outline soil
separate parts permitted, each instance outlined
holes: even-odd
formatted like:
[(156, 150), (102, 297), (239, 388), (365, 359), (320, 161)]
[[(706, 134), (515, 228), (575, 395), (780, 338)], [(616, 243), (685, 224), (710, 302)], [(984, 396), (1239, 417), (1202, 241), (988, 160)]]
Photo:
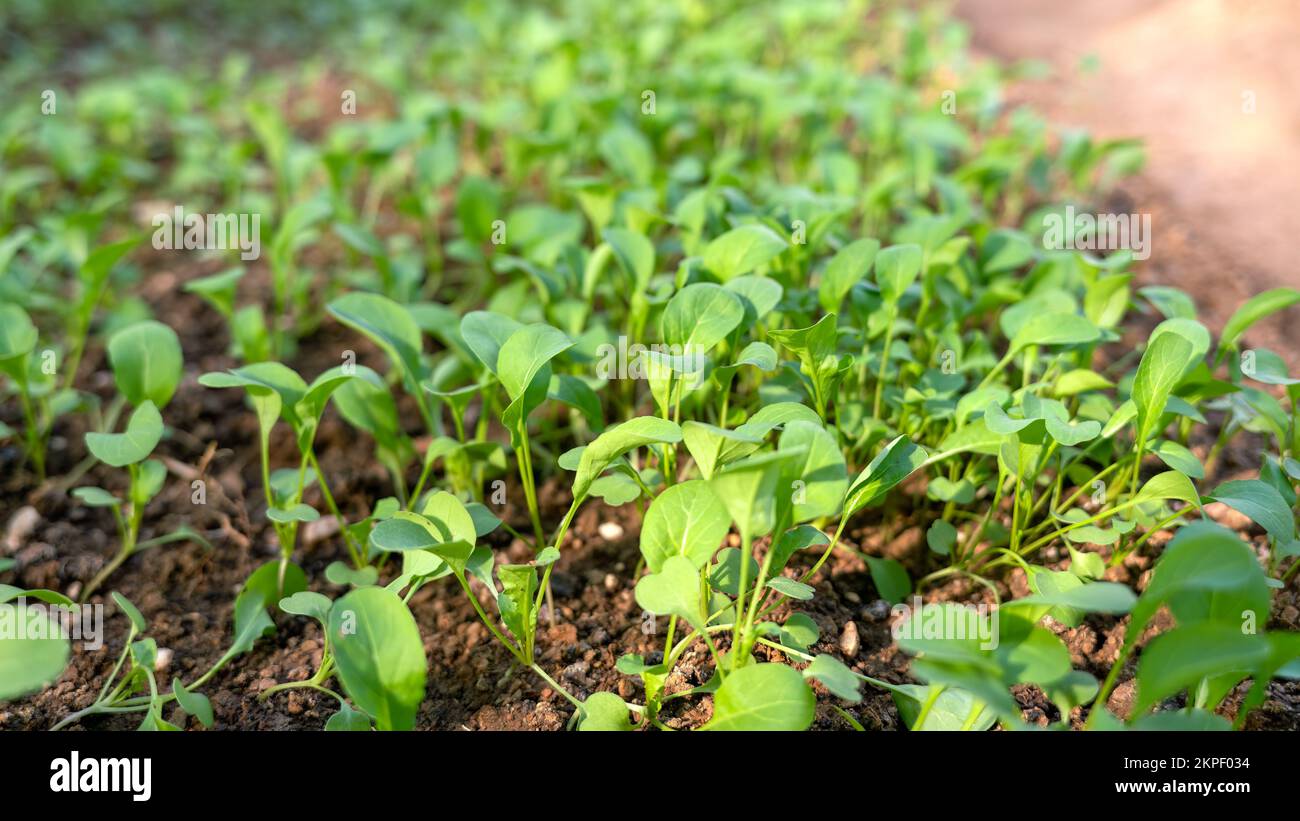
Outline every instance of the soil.
[[(205, 306), (170, 284), (165, 290), (145, 287), (159, 313), (179, 320), (187, 366), (185, 379), (165, 414), (173, 432), (159, 447), (171, 473), (165, 489), (146, 510), (143, 539), (188, 523), (204, 532), (214, 549), (186, 542), (139, 552), (91, 600), (105, 605), (105, 646), (92, 652), (75, 646), (72, 663), (56, 684), (40, 693), (0, 707), (0, 729), (44, 729), (93, 701), (122, 646), (129, 624), (106, 597), (117, 589), (136, 604), (149, 622), (148, 632), (171, 657), (160, 678), (192, 680), (218, 660), (229, 644), (233, 598), (253, 569), (279, 555), (273, 532), (265, 521), (256, 454), (256, 424), (237, 391), (207, 390), (196, 383), (199, 373), (230, 365), (222, 323)], [(632, 594), (632, 571), (637, 566), (639, 517), (633, 505), (612, 509), (595, 500), (580, 511), (553, 577), (557, 621), (542, 628), (539, 663), (578, 698), (606, 689), (634, 702), (644, 697), (639, 679), (618, 674), (613, 665), (622, 653), (662, 653), (664, 624), (644, 625)], [(429, 658), (428, 686), (417, 727), (444, 730), (561, 730), (573, 716), (571, 706), (494, 642), (457, 586), (432, 583), (410, 600)], [(80, 506), (49, 482), (38, 488), (29, 472), (16, 469), (17, 450), (0, 450), (5, 476), (0, 521), (13, 522), (20, 506), (32, 505), (40, 517), (27, 534), (13, 533), (16, 568), (0, 575), (4, 583), (76, 592), (114, 552), (117, 538), (108, 514)], [(277, 632), (220, 671), (206, 686), (218, 729), (320, 729), (335, 707), (333, 700), (308, 690), (286, 690), (262, 702), (257, 695), (277, 683), (309, 679), (321, 660), (322, 641), (315, 621), (276, 613)], [(891, 609), (875, 590), (863, 559), (837, 552), (814, 580), (817, 596), (798, 607), (816, 620), (822, 635), (814, 651), (831, 653), (866, 675), (906, 684), (908, 659), (891, 640)], [(364, 516), (367, 502), (389, 493), (388, 477), (372, 464), (370, 440), (355, 434), (330, 412), (317, 439), (322, 466), (346, 516)], [(899, 558), (914, 574), (923, 569), (926, 552), (920, 523), (907, 514), (886, 533), (879, 521), (860, 521), (845, 540), (868, 553)], [(1077, 667), (1104, 677), (1123, 639), (1124, 621), (1098, 615), (1062, 634)], [(820, 698), (815, 729), (847, 729), (847, 723), (829, 705), (834, 701), (868, 730), (900, 729), (898, 713), (889, 695), (867, 687), (859, 705)], [(336, 533), (316, 540), (306, 531), (296, 558), (314, 589), (336, 597), (345, 591), (324, 580), (324, 567), (347, 554)], [(377, 353), (329, 324), (303, 343), (297, 364), (306, 374), (321, 370), (346, 339), (363, 362), (378, 364)], [(1268, 703), (1251, 718), (1252, 728), (1300, 728), (1300, 686), (1274, 683)], [(84, 457), (78, 418), (60, 423), (50, 452), (51, 476), (62, 476)], [(673, 692), (704, 684), (713, 666), (702, 646), (686, 653), (668, 687)], [(691, 728), (709, 720), (709, 698), (674, 700), (662, 718), (670, 727)], [(992, 602), (987, 589), (958, 580), (924, 592), (926, 601)], [(1037, 688), (1023, 686), (1015, 691), (1028, 721), (1045, 725), (1059, 716)], [(568, 505), (568, 486), (550, 480), (539, 494), (544, 520), (555, 523)], [(530, 548), (499, 530), (488, 537), (500, 561), (527, 561)], [(1295, 584), (1277, 597), (1273, 626), (1300, 627)], [(1114, 580), (1144, 586), (1152, 556), (1134, 556), (1111, 572)], [(1223, 478), (1254, 469), (1249, 443), (1230, 449), (1220, 464)], [(75, 726), (84, 729), (131, 729), (139, 716), (90, 716)], [(108, 392), (101, 352), (94, 351), (84, 366), (92, 389)], [(100, 465), (81, 481), (120, 490), (121, 476)], [(274, 464), (289, 464), (294, 445), (283, 435), (273, 441)], [(1024, 579), (1017, 572), (1001, 582), (1000, 596), (1025, 594)], [(1130, 669), (1111, 701), (1121, 711), (1131, 695)], [(190, 481), (206, 479), (207, 504), (193, 504)], [(507, 505), (501, 515), (522, 528), (526, 511)], [(617, 523), (623, 535), (609, 540), (598, 533), (603, 523)], [(805, 570), (813, 559), (798, 556), (791, 567)], [(183, 725), (188, 719), (173, 708), (167, 719)], [(477, 587), (484, 609), (492, 610), (486, 591)], [(1043, 558), (1063, 566), (1051, 552)]]
[[(229, 646), (233, 599), (252, 570), (279, 555), (260, 491), (256, 423), (237, 390), (207, 390), (196, 383), (199, 374), (232, 366), (224, 321), (181, 284), (216, 271), (200, 263), (177, 271), (174, 258), (142, 252), (142, 297), (180, 333), (186, 364), (185, 379), (164, 415), (171, 431), (157, 451), (169, 464), (169, 482), (146, 511), (142, 539), (170, 532), (184, 522), (202, 531), (214, 547), (182, 542), (141, 552), (123, 565), (91, 600), (105, 605), (105, 645), (94, 652), (75, 647), (71, 664), (56, 684), (37, 695), (0, 705), (0, 729), (44, 729), (93, 701), (126, 639), (127, 620), (108, 600), (108, 590), (119, 590), (140, 608), (159, 647), (171, 652), (160, 678), (191, 680), (208, 669)], [(539, 663), (578, 698), (606, 689), (634, 702), (644, 698), (639, 679), (618, 674), (613, 665), (623, 652), (653, 656), (662, 650), (664, 623), (645, 627), (633, 597), (639, 518), (633, 507), (609, 508), (594, 500), (578, 516), (552, 579), (557, 613), (538, 638)], [(420, 730), (561, 730), (568, 724), (573, 707), (531, 672), (515, 668), (508, 653), (494, 642), (457, 586), (434, 582), (410, 600), (429, 659), (428, 689), (417, 720)], [(1245, 296), (1276, 284), (1295, 284), (1290, 258), (1263, 241), (1242, 244), (1243, 221), (1264, 220), (1283, 241), (1297, 234), (1294, 209), (1244, 207), (1235, 218), (1190, 220), (1218, 185), (1211, 180), (1175, 196), (1178, 172), (1157, 164), (1116, 194), (1154, 212), (1158, 231), (1153, 259), (1139, 270), (1141, 282), (1175, 284), (1191, 292), (1216, 329)], [(17, 560), (0, 583), (76, 593), (114, 553), (118, 541), (110, 513), (80, 506), (51, 481), (38, 486), (13, 443), (0, 444), (0, 521), (6, 527), (0, 555)], [(321, 661), (322, 641), (316, 621), (275, 613), (276, 633), (230, 663), (203, 688), (213, 704), (216, 729), (320, 729), (335, 707), (331, 698), (306, 690), (288, 690), (263, 701), (257, 695), (277, 683), (306, 680)], [(837, 552), (813, 581), (817, 597), (797, 606), (815, 619), (822, 633), (814, 652), (832, 653), (867, 676), (907, 683), (908, 659), (891, 640), (891, 609), (876, 591), (863, 559)], [(331, 409), (322, 423), (316, 452), (345, 516), (363, 516), (373, 500), (391, 494), (388, 478), (372, 457), (373, 443), (344, 424)], [(1034, 56), (1048, 44), (1072, 41), (1058, 32), (1070, 19), (1059, 4), (1033, 18), (1015, 12), (997, 16), (989, 0), (963, 0), (958, 8), (973, 19), (977, 45), (1010, 57)], [(1058, 627), (1077, 667), (1103, 678), (1122, 643), (1126, 620), (1094, 615), (1074, 630)], [(921, 522), (906, 517), (885, 534), (878, 521), (860, 520), (845, 541), (867, 553), (899, 558), (915, 573), (927, 558)], [(328, 322), (303, 341), (291, 365), (309, 376), (337, 363), (337, 352), (353, 348), (363, 363), (383, 367), (379, 353), (345, 329)], [(847, 729), (847, 722), (828, 705), (834, 702), (868, 730), (900, 730), (900, 717), (889, 695), (865, 686), (860, 704), (819, 697), (815, 729)], [(313, 589), (335, 597), (345, 591), (325, 581), (324, 568), (347, 554), (340, 538), (323, 530), (317, 540), (304, 533), (296, 556)], [(1246, 723), (1250, 729), (1300, 729), (1300, 683), (1273, 682), (1267, 702)], [(85, 458), (82, 418), (69, 416), (57, 424), (49, 451), (49, 474), (64, 477)], [(1211, 481), (1255, 474), (1262, 444), (1243, 437), (1226, 450)], [(108, 400), (114, 392), (101, 347), (89, 350), (76, 384)], [(673, 692), (705, 683), (712, 666), (703, 647), (686, 653), (668, 687)], [(678, 729), (698, 726), (709, 718), (709, 698), (675, 699), (662, 719)], [(1147, 555), (1130, 557), (1107, 577), (1143, 588), (1164, 538), (1154, 538)], [(1300, 337), (1300, 325), (1265, 322), (1251, 334), (1290, 359)], [(1276, 596), (1270, 628), (1300, 629), (1300, 593), (1295, 580)], [(963, 580), (924, 590), (926, 601), (990, 602), (987, 589)], [(1015, 690), (1026, 721), (1043, 725), (1060, 717), (1036, 687)], [(1013, 92), (1055, 116), (1070, 115), (1059, 86)], [(557, 522), (568, 503), (567, 486), (551, 481), (540, 492), (545, 522)], [(488, 537), (501, 562), (528, 559), (529, 549), (500, 530)], [(139, 714), (86, 718), (77, 729), (133, 729)], [(122, 491), (120, 472), (96, 464), (79, 482)], [(1109, 705), (1122, 714), (1133, 699), (1132, 668), (1124, 672)], [(294, 446), (283, 429), (273, 438), (273, 465), (292, 463)], [(1261, 545), (1262, 536), (1228, 510), (1218, 518)], [(1034, 31), (997, 33), (1003, 20), (1041, 20)], [(1027, 592), (1018, 571), (1000, 582), (1002, 596)], [(509, 504), (497, 514), (522, 529), (526, 511)], [(192, 502), (191, 481), (206, 481), (206, 505)], [(603, 523), (618, 523), (624, 535), (606, 540), (598, 531)], [(245, 287), (265, 281), (265, 271), (254, 266)], [(1109, 124), (1142, 125), (1115, 112)], [(0, 418), (14, 424), (17, 409), (4, 406)], [(795, 557), (794, 572), (810, 566), (811, 558)], [(1244, 691), (1238, 690), (1225, 711), (1230, 717)], [(168, 719), (185, 725), (186, 717), (169, 709)], [(1060, 567), (1063, 558), (1048, 552), (1043, 559)], [(1259, 157), (1290, 156), (1265, 147)], [(515, 486), (506, 498), (522, 499)], [(1016, 7), (1045, 4), (1018, 0)]]

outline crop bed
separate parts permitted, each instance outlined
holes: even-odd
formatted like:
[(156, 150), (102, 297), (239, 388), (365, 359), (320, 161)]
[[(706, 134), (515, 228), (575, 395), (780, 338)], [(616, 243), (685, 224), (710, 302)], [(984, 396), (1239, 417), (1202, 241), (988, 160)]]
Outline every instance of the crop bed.
[[(122, 55), (147, 43), (198, 43), (200, 23), (124, 30), (98, 45), (112, 72), (65, 65), (48, 97), (48, 54), (21, 51), (0, 82), (22, 105), (0, 113), (0, 628), (0, 729), (951, 729), (1297, 729), (1300, 725), (1297, 384), (1281, 355), (1249, 344), (1253, 324), (1300, 302), (1286, 287), (1255, 295), (1214, 332), (1197, 318), (1197, 295), (1148, 280), (1130, 248), (1058, 242), (1063, 214), (1111, 212), (1118, 182), (1141, 166), (1141, 145), (1057, 131), (1028, 110), (1002, 106), (1008, 69), (970, 57), (963, 30), (932, 3), (677, 4), (573, 0), (553, 9), (496, 0), (429, 12), (398, 5), (357, 29), (302, 9), (317, 57), (289, 60), (306, 46), (253, 15), (243, 23), (262, 50), (174, 55), (169, 66), (131, 65)], [(12, 631), (61, 609), (103, 615), (102, 641)], [(73, 16), (69, 38), (96, 25)]]

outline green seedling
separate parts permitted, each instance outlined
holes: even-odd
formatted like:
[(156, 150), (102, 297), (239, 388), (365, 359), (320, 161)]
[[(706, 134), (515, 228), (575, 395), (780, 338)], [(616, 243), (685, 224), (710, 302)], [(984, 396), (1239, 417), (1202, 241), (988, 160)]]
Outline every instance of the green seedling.
[[(319, 374), (310, 385), (293, 370), (277, 362), (263, 362), (228, 371), (204, 374), (199, 383), (212, 388), (241, 387), (246, 391), (258, 418), (260, 434), (261, 466), (267, 513), (279, 540), (282, 568), (287, 567), (296, 544), (299, 524), (319, 519), (319, 512), (303, 501), (304, 492), (312, 480), (318, 485), (325, 504), (338, 521), (354, 566), (359, 569), (366, 565), (365, 551), (349, 529), (324, 476), (313, 447), (321, 417), (334, 393), (352, 380), (368, 380), (381, 384), (378, 376), (363, 366), (338, 366)], [(299, 454), (298, 467), (285, 474), (271, 472), (270, 439), (272, 428), (281, 419), (292, 429)]]
[(197, 717), (204, 726), (211, 727), (214, 719), (209, 700), (197, 691), (232, 660), (249, 651), (257, 639), (275, 633), (267, 609), (274, 604), (281, 590), (292, 596), (306, 589), (306, 580), (301, 568), (291, 564), (284, 570), (275, 562), (268, 562), (257, 569), (244, 584), (234, 603), (232, 645), (210, 668), (187, 685), (178, 678), (173, 678), (170, 689), (161, 688), (155, 676), (156, 642), (150, 638), (136, 639), (147, 631), (148, 623), (137, 607), (118, 592), (110, 595), (118, 610), (130, 621), (130, 629), (122, 651), (112, 670), (106, 678), (95, 701), (89, 706), (66, 716), (50, 729), (59, 729), (94, 715), (146, 712), (139, 730), (174, 730), (180, 728), (164, 719), (163, 708), (174, 700), (182, 712)]
[(82, 504), (110, 509), (116, 521), (120, 540), (119, 551), (83, 588), (80, 600), (85, 601), (128, 559), (140, 550), (180, 540), (204, 540), (190, 528), (183, 527), (172, 533), (142, 541), (139, 537), (145, 507), (162, 488), (168, 470), (161, 461), (148, 458), (163, 436), (164, 426), (160, 411), (171, 399), (181, 379), (182, 355), (178, 338), (170, 328), (158, 322), (146, 321), (124, 328), (109, 339), (108, 350), (117, 386), (122, 398), (134, 408), (122, 433), (94, 432), (85, 434), (85, 444), (92, 456), (111, 467), (127, 469), (129, 483), (125, 498), (120, 498), (99, 487), (80, 487), (71, 492)]

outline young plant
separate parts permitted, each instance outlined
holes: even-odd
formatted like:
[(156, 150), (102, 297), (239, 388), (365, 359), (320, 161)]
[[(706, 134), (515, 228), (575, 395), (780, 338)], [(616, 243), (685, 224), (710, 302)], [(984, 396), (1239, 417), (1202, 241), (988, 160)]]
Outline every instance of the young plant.
[[(203, 374), (200, 384), (215, 388), (240, 387), (246, 391), (259, 420), (261, 467), (267, 512), (280, 544), (282, 570), (287, 567), (294, 549), (299, 524), (319, 519), (319, 512), (303, 501), (304, 492), (313, 480), (317, 483), (326, 506), (339, 523), (344, 540), (355, 568), (360, 569), (367, 564), (364, 550), (348, 527), (329, 487), (314, 450), (314, 443), (321, 417), (334, 393), (353, 379), (370, 379), (378, 383), (379, 377), (364, 366), (348, 365), (337, 366), (318, 375), (309, 386), (293, 369), (276, 362), (262, 362), (227, 371)], [(270, 466), (270, 434), (278, 420), (284, 420), (292, 429), (299, 456), (297, 468), (285, 474), (273, 473)]]
[[(170, 690), (160, 688), (154, 674), (157, 647), (153, 639), (135, 640), (148, 628), (148, 623), (135, 605), (115, 591), (110, 596), (118, 608), (130, 621), (130, 629), (121, 654), (92, 705), (65, 716), (51, 728), (57, 730), (91, 716), (102, 714), (118, 714), (144, 711), (146, 715), (138, 730), (170, 730), (179, 728), (163, 719), (162, 710), (168, 703), (175, 701), (183, 712), (196, 717), (206, 726), (212, 726), (213, 716), (209, 700), (197, 691), (231, 661), (251, 649), (258, 638), (274, 633), (275, 627), (267, 612), (284, 590), (290, 597), (306, 589), (306, 579), (300, 567), (291, 564), (285, 571), (275, 562), (269, 562), (259, 567), (247, 580), (235, 600), (233, 614), (233, 641), (229, 648), (210, 668), (187, 685), (178, 678), (173, 679)], [(129, 660), (131, 664), (123, 671), (123, 665)]]
[(145, 321), (126, 327), (112, 336), (107, 346), (116, 384), (123, 399), (135, 408), (122, 433), (92, 432), (85, 435), (86, 447), (95, 458), (109, 466), (127, 469), (129, 483), (125, 498), (120, 498), (99, 487), (79, 487), (71, 493), (85, 505), (110, 508), (117, 523), (120, 541), (118, 552), (83, 588), (80, 598), (84, 602), (128, 559), (140, 550), (180, 540), (202, 540), (193, 530), (183, 527), (172, 533), (142, 541), (138, 538), (145, 508), (161, 489), (168, 470), (161, 461), (148, 458), (162, 437), (164, 428), (160, 411), (171, 399), (181, 379), (182, 355), (178, 337), (169, 327), (154, 321)]
[[(314, 618), (320, 623), (325, 642), (321, 665), (309, 680), (278, 684), (260, 693), (259, 701), (287, 689), (308, 688), (336, 699), (340, 709), (325, 722), (326, 731), (347, 731), (370, 730), (372, 721), (378, 730), (413, 730), (416, 713), (425, 693), (426, 658), (416, 622), (398, 594), (387, 588), (361, 586), (333, 602), (322, 594), (302, 590), (279, 601), (283, 612)], [(332, 677), (337, 677), (358, 707), (351, 706), (343, 696), (323, 685)]]

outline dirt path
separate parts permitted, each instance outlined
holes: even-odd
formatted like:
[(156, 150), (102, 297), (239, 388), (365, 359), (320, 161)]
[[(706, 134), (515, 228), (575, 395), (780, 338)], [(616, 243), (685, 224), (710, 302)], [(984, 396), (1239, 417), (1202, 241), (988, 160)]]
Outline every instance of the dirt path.
[[(1135, 136), (1147, 142), (1148, 164), (1142, 175), (1122, 187), (1136, 210), (1152, 213), (1153, 252), (1141, 278), (1186, 289), (1196, 297), (1204, 319), (1217, 330), (1241, 301), (1262, 290), (1285, 285), (1300, 287), (1300, 260), (1293, 244), (1300, 233), (1300, 4), (1294, 0), (1093, 0), (1073, 4), (1056, 0), (956, 0), (956, 13), (970, 24), (975, 48), (1003, 59), (1045, 60), (1056, 70), (1053, 78), (1016, 87), (1013, 101), (1029, 101), (1057, 125), (1083, 127), (1101, 138)], [(1300, 364), (1300, 319), (1294, 313), (1262, 322), (1247, 340), (1277, 350), (1297, 369)]]

